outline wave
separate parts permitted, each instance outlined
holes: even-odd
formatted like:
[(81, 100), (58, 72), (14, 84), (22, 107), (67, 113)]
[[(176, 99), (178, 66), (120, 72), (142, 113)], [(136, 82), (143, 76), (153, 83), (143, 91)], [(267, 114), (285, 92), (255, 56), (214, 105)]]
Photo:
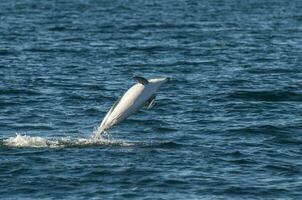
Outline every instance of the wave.
[(131, 146), (135, 144), (126, 141), (107, 138), (108, 136), (104, 135), (99, 137), (90, 136), (92, 137), (82, 138), (60, 137), (53, 137), (47, 138), (49, 137), (30, 136), (26, 135), (16, 134), (16, 136), (14, 137), (10, 137), (6, 139), (3, 139), (0, 143), (2, 143), (1, 145), (12, 147), (20, 147), (43, 148), (55, 148), (74, 147), (97, 146), (101, 145), (104, 146), (110, 145), (113, 146)]
[(38, 92), (30, 89), (26, 89), (22, 88), (23, 89), (6, 88), (0, 88), (0, 95), (22, 95), (33, 96), (42, 94)]
[(239, 99), (255, 101), (272, 101), (276, 102), (281, 101), (302, 101), (302, 94), (297, 92), (287, 91), (236, 91), (231, 93), (226, 97), (234, 99)]

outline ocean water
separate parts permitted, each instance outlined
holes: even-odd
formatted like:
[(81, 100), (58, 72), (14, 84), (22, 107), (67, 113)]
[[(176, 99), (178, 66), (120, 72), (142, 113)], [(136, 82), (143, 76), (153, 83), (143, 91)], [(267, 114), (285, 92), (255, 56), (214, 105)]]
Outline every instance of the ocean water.
[[(0, 199), (302, 199), (302, 12), (302, 1), (257, 0), (241, 1), (237, 0), (189, 1), (125, 1), (119, 0), (83, 1), (54, 1), (13, 0), (0, 2)], [(157, 103), (151, 110), (144, 109), (110, 130), (100, 140), (93, 137), (94, 132), (112, 104), (121, 95), (135, 82), (132, 78), (132, 74), (140, 74), (147, 78), (158, 76), (168, 76), (172, 80), (163, 86), (157, 94)]]

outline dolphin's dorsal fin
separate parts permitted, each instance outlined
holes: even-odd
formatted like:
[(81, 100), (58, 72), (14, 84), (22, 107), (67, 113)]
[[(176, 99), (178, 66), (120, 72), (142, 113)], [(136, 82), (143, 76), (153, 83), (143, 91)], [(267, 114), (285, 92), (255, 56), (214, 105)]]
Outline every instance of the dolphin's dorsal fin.
[(148, 109), (152, 108), (155, 104), (155, 97), (157, 96), (153, 95), (147, 102), (147, 106), (148, 104), (147, 109)]
[(134, 79), (140, 83), (144, 85), (145, 85), (149, 83), (148, 80), (142, 77), (135, 75), (134, 74), (133, 79)]

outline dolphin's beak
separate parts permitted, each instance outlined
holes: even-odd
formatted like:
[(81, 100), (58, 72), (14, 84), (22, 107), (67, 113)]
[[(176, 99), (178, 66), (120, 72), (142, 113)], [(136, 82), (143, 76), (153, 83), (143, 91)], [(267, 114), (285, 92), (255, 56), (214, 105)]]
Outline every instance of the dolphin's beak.
[(170, 77), (166, 77), (163, 81), (163, 83), (166, 83), (170, 81)]

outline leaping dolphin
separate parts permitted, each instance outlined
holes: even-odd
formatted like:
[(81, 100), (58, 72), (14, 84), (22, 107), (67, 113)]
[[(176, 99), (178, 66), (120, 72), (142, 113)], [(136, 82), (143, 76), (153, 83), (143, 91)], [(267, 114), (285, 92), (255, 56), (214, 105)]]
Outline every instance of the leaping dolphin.
[(100, 135), (113, 126), (127, 118), (129, 116), (137, 111), (145, 105), (148, 105), (148, 109), (154, 106), (155, 100), (155, 92), (165, 83), (170, 79), (166, 77), (149, 79), (149, 80), (142, 77), (136, 75), (132, 77), (138, 82), (125, 92), (123, 96), (116, 101), (110, 109), (102, 121), (97, 131)]

